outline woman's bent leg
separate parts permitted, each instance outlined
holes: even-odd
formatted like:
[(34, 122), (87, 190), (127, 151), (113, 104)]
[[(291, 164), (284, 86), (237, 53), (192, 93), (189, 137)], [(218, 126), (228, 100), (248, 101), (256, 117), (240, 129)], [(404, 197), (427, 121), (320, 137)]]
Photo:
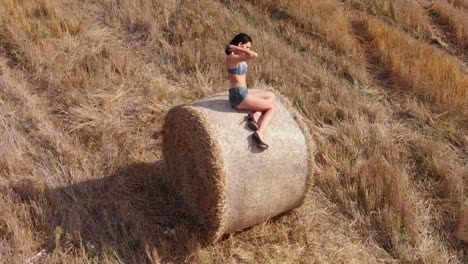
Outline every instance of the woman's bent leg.
[(248, 109), (256, 111), (262, 112), (262, 119), (259, 125), (257, 132), (263, 141), (264, 139), (265, 131), (267, 127), (271, 121), (277, 110), (277, 107), (274, 102), (261, 98), (255, 96), (251, 96), (250, 93), (242, 102), (238, 107), (240, 109)]
[(275, 94), (271, 92), (267, 91), (261, 91), (259, 92), (249, 92), (249, 95), (259, 98), (268, 100), (269, 101), (274, 101), (275, 99)]
[[(275, 100), (275, 94), (271, 92), (266, 92), (263, 91), (259, 92), (253, 92), (248, 94), (254, 97), (267, 100), (267, 101), (272, 102)], [(259, 120), (262, 115), (262, 111), (256, 110), (255, 109), (253, 115), (256, 122), (260, 123), (262, 121), (259, 121)]]

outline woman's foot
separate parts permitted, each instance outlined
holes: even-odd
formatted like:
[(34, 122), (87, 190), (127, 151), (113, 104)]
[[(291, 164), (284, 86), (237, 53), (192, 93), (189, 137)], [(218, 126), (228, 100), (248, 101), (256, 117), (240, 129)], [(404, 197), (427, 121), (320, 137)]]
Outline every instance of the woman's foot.
[(257, 145), (260, 150), (265, 150), (269, 148), (269, 145), (265, 143), (262, 139), (262, 138), (258, 132), (254, 132), (252, 135), (253, 138)]
[(247, 118), (247, 122), (248, 122), (247, 124), (250, 130), (251, 129), (253, 131), (257, 131), (258, 129), (258, 123), (255, 118), (253, 114), (251, 113), (249, 113), (246, 118)]

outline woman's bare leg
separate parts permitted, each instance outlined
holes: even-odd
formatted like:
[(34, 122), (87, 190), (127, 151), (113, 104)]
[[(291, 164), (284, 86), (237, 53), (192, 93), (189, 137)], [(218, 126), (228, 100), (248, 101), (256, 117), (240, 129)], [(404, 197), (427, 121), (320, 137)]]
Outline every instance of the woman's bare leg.
[[(273, 102), (275, 99), (275, 94), (271, 92), (251, 92), (253, 93), (249, 93), (249, 95), (262, 99), (264, 99), (270, 102)], [(260, 123), (260, 121), (259, 120), (262, 114), (262, 111), (254, 110), (253, 116), (256, 122)]]
[(263, 141), (265, 137), (265, 131), (267, 127), (271, 121), (277, 110), (277, 107), (273, 101), (256, 96), (252, 96), (253, 93), (247, 95), (247, 96), (238, 107), (240, 109), (248, 109), (253, 110), (257, 112), (263, 113), (262, 115), (262, 119), (259, 126), (257, 133)]

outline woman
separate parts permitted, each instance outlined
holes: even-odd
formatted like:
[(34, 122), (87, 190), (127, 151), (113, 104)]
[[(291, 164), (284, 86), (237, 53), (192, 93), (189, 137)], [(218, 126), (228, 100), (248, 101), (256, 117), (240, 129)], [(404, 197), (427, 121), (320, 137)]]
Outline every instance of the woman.
[(271, 121), (277, 109), (274, 102), (275, 98), (274, 94), (270, 92), (253, 92), (249, 93), (246, 83), (246, 74), (248, 70), (248, 66), (246, 62), (257, 58), (258, 54), (251, 50), (252, 40), (246, 33), (240, 33), (230, 41), (225, 50), (226, 56), (225, 64), (232, 87), (229, 91), (229, 100), (232, 106), (238, 109), (243, 109), (254, 110), (253, 114), (248, 114), (247, 119), (249, 128), (255, 131), (252, 136), (259, 149), (266, 150), (269, 146), (265, 142), (265, 132), (266, 128)]

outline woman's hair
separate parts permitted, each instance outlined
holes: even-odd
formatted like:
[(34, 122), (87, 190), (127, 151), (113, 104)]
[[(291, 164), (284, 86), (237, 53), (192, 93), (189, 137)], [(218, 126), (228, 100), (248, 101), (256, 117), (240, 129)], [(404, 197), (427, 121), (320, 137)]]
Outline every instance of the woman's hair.
[[(251, 37), (245, 33), (239, 33), (230, 41), (228, 45), (233, 45), (237, 46), (240, 43), (245, 44), (252, 41)], [(225, 52), (228, 56), (231, 52), (228, 47), (226, 47)]]

